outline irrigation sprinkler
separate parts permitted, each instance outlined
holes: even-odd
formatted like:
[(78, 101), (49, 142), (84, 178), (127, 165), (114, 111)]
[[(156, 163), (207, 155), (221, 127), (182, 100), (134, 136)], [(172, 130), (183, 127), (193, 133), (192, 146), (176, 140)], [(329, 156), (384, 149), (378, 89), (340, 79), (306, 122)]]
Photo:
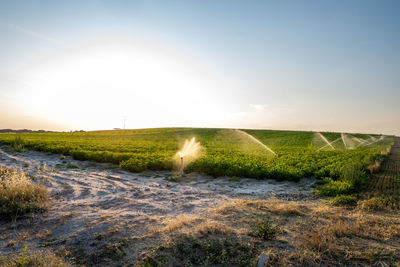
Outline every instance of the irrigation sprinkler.
[(184, 164), (183, 157), (184, 157), (183, 153), (179, 152), (178, 151), (181, 161), (181, 173), (183, 176), (184, 172)]

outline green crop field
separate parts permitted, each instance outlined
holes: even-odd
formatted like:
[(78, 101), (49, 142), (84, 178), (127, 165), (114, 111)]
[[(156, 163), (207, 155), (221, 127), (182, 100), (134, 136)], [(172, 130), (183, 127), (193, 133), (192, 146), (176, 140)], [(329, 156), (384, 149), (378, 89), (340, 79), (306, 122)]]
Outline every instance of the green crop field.
[[(333, 148), (326, 143), (319, 133), (294, 131), (256, 130), (208, 129), (200, 128), (160, 128), (156, 129), (124, 130), (81, 132), (33, 133), (19, 134), (0, 134), (0, 143), (14, 145), (17, 135), (21, 139), (25, 148), (41, 151), (70, 155), (76, 159), (119, 164), (121, 168), (134, 172), (139, 172), (147, 170), (171, 170), (177, 167), (173, 159), (186, 139), (195, 137), (203, 148), (200, 156), (184, 168), (186, 172), (196, 171), (217, 177), (222, 176), (232, 176), (247, 177), (259, 179), (270, 179), (298, 181), (300, 178), (314, 176), (321, 179), (330, 179), (334, 182), (343, 182), (350, 169), (364, 170), (367, 166), (380, 158), (393, 142), (393, 137), (387, 137), (379, 139), (377, 135), (346, 135), (347, 143), (353, 142), (353, 149), (346, 149), (340, 133), (322, 133), (322, 136), (332, 143)], [(270, 152), (260, 144), (253, 140), (251, 135), (274, 151), (276, 155)], [(339, 185), (343, 190), (354, 185), (353, 181)]]

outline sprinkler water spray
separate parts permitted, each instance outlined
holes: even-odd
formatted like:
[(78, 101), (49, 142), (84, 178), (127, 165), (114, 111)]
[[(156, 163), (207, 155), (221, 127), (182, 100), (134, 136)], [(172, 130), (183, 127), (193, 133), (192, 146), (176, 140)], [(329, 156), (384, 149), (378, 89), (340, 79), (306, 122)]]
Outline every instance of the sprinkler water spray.
[(237, 131), (235, 132), (239, 133), (246, 136), (263, 147), (268, 151), (274, 155), (274, 156), (278, 156), (277, 155), (272, 149), (268, 147), (263, 143), (259, 140), (253, 136), (249, 134), (248, 133), (238, 129), (237, 129), (233, 131)]
[(187, 166), (192, 162), (198, 158), (202, 153), (202, 148), (199, 142), (196, 141), (195, 137), (190, 138), (192, 139), (186, 139), (183, 145), (176, 154), (175, 157), (175, 161), (176, 165), (174, 166), (179, 166), (179, 159), (180, 161), (180, 171), (182, 175), (184, 175), (184, 171), (185, 165)]

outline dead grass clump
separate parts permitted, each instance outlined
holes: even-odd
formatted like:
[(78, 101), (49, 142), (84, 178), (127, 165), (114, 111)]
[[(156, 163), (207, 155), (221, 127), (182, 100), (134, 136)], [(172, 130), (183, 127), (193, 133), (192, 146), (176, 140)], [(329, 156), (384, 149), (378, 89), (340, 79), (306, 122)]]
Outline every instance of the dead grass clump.
[(206, 221), (196, 226), (193, 232), (196, 234), (200, 234), (201, 236), (212, 235), (210, 234), (223, 235), (231, 235), (234, 231), (232, 228), (222, 223), (214, 221)]
[(149, 222), (160, 222), (162, 218), (162, 216), (152, 215), (153, 216), (149, 216), (148, 219)]
[(357, 235), (360, 229), (359, 225), (353, 222), (345, 220), (331, 220), (324, 224), (320, 223), (311, 227), (311, 232), (302, 236), (303, 244), (308, 248), (313, 249), (321, 253), (331, 255), (337, 255), (341, 249), (341, 245), (338, 243), (339, 239), (345, 237), (349, 237), (353, 235)]
[(374, 197), (367, 199), (358, 201), (357, 205), (359, 209), (369, 211), (382, 211), (389, 210), (390, 208), (390, 199), (386, 199), (379, 197)]
[(237, 212), (248, 205), (251, 201), (240, 199), (241, 200), (228, 201), (221, 204), (217, 207), (211, 210), (218, 217), (226, 217), (226, 218), (230, 217), (235, 216)]
[(303, 216), (307, 214), (310, 210), (307, 206), (294, 202), (284, 202), (280, 200), (275, 199), (263, 200), (255, 200), (241, 199), (228, 202), (221, 205), (214, 209), (214, 212), (218, 213), (226, 217), (233, 216), (235, 212), (242, 210), (267, 211), (275, 214), (293, 216)]
[(41, 211), (45, 209), (47, 204), (48, 196), (46, 189), (42, 186), (33, 184), (32, 182), (22, 171), (10, 170), (0, 166), (0, 214), (8, 216), (27, 213), (33, 211)]
[(43, 230), (36, 234), (35, 237), (42, 240), (46, 239), (48, 236), (52, 234), (52, 231), (47, 229), (43, 229)]
[(393, 220), (388, 217), (383, 218), (375, 215), (369, 216), (363, 216), (356, 221), (353, 227), (353, 234), (364, 238), (377, 240), (378, 241), (387, 241), (396, 238), (400, 237), (400, 220), (393, 219)]
[(336, 252), (337, 252), (337, 246), (335, 241), (336, 239), (335, 235), (328, 229), (329, 227), (319, 225), (319, 226), (313, 228), (313, 229), (310, 234), (305, 234), (303, 237), (303, 243), (305, 246), (318, 252), (330, 254)]
[(268, 261), (266, 266), (310, 266), (308, 267), (315, 266), (319, 267), (324, 265), (322, 265), (323, 258), (322, 260), (321, 254), (311, 250), (305, 249), (301, 249), (303, 250), (293, 251), (269, 250), (264, 252), (264, 254), (268, 255)]
[[(359, 212), (357, 213), (347, 214), (347, 216), (339, 215), (336, 217), (327, 217), (323, 218), (319, 217), (315, 223), (310, 226), (310, 233), (302, 235), (302, 244), (307, 249), (313, 250), (328, 259), (336, 260), (345, 257), (346, 260), (375, 262), (377, 260), (386, 260), (393, 262), (399, 255), (395, 256), (393, 252), (394, 247), (390, 244), (397, 244), (400, 233), (400, 219), (396, 216), (391, 216)], [(373, 243), (375, 247), (371, 252), (369, 248)]]
[(181, 216), (177, 216), (175, 219), (171, 219), (165, 222), (167, 226), (160, 228), (159, 227), (159, 231), (166, 231), (171, 232), (175, 230), (184, 226), (189, 225), (200, 219), (200, 216), (192, 215), (179, 215)]
[(367, 168), (370, 173), (371, 174), (378, 173), (381, 168), (381, 164), (382, 166), (383, 159), (376, 161), (372, 164), (367, 167)]
[(285, 203), (275, 202), (268, 206), (270, 212), (275, 214), (291, 216), (304, 216), (311, 210), (304, 205), (294, 202)]

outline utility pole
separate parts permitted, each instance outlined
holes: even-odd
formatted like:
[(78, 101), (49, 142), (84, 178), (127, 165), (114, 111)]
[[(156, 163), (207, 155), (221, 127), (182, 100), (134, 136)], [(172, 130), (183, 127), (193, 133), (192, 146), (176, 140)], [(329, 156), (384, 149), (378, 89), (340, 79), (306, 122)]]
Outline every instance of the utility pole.
[(127, 116), (123, 116), (123, 129), (125, 129), (126, 125)]

